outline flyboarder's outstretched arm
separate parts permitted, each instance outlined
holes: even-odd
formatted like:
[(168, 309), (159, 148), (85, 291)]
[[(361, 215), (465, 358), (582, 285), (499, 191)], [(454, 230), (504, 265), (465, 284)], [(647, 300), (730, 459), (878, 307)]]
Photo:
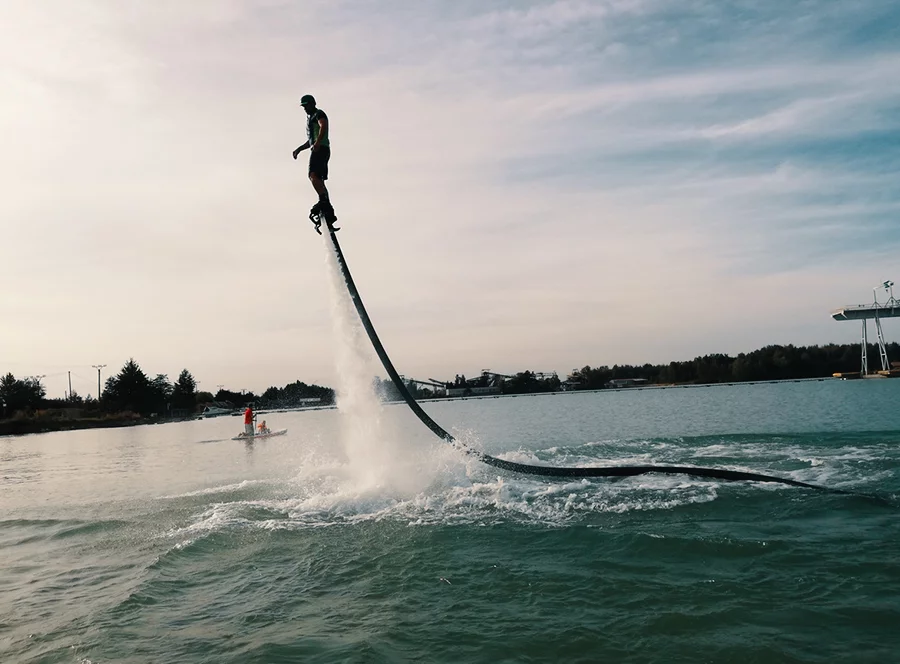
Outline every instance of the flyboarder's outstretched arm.
[(293, 157), (296, 161), (299, 153), (304, 150), (310, 148), (310, 142), (308, 141), (302, 145), (296, 148), (293, 152)]

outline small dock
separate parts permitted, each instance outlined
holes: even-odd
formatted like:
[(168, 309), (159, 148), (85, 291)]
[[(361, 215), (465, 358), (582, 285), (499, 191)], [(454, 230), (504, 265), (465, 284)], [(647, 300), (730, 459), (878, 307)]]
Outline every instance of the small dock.
[(833, 377), (844, 380), (852, 380), (864, 378), (869, 379), (900, 377), (900, 369), (895, 368), (887, 371), (882, 370), (866, 374), (862, 374), (861, 372), (839, 372), (833, 373)]
[(868, 305), (852, 305), (843, 307), (832, 312), (832, 318), (837, 321), (860, 320), (875, 320), (879, 319), (900, 317), (900, 302), (893, 300), (894, 301), (882, 304), (877, 303)]

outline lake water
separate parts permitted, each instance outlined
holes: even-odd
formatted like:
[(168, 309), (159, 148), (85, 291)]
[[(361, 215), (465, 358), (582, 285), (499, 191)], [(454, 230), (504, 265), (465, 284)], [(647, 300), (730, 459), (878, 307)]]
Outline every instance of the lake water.
[(235, 417), (155, 426), (53, 433), (0, 440), (0, 661), (37, 663), (512, 662), (898, 662), (900, 611), (900, 380), (789, 383), (565, 394), (425, 403), (428, 414), (468, 443), (505, 459), (563, 465), (658, 463), (738, 468), (881, 496), (883, 501), (784, 486), (646, 475), (618, 480), (561, 481), (499, 474), (439, 442), (401, 405), (389, 405), (361, 417), (330, 410), (268, 414), (270, 428), (289, 428), (287, 436), (247, 444), (229, 439), (242, 428)]

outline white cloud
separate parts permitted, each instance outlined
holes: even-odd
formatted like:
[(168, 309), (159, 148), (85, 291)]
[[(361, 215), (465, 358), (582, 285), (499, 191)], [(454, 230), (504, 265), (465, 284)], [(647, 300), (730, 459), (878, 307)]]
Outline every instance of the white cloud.
[[(715, 350), (737, 351), (774, 341), (814, 342), (855, 337), (829, 320), (826, 313), (896, 264), (892, 258), (845, 242), (856, 226), (874, 234), (880, 216), (896, 210), (894, 154), (883, 151), (884, 170), (813, 161), (781, 140), (816, 141), (894, 126), (888, 110), (898, 99), (891, 82), (900, 62), (898, 52), (856, 52), (852, 57), (810, 58), (798, 42), (796, 57), (774, 64), (768, 56), (753, 62), (735, 33), (735, 58), (714, 62), (648, 66), (652, 33), (635, 40), (632, 19), (652, 31), (665, 4), (560, 2), (508, 7), (430, 3), (401, 6), (230, 1), (206, 3), (5, 3), (0, 10), (0, 54), (6, 63), (0, 118), (3, 242), (0, 276), (8, 286), (0, 295), (0, 368), (40, 374), (44, 365), (119, 365), (132, 355), (150, 371), (175, 374), (186, 364), (208, 387), (219, 383), (256, 390), (294, 380), (332, 382), (323, 250), (304, 217), (314, 199), (301, 162), (292, 162), (289, 151), (304, 140), (297, 98), (314, 91), (333, 124), (332, 195), (344, 226), (342, 242), (373, 318), (402, 372), (440, 376), (479, 368), (565, 370), (581, 364), (667, 360)], [(809, 300), (798, 304), (789, 285), (802, 283)], [(684, 44), (667, 47), (674, 55), (690, 49)]]

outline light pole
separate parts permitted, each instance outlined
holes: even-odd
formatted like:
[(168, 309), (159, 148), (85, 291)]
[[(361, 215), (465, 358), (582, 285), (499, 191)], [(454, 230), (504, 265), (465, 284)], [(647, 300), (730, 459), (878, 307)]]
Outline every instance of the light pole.
[(99, 404), (101, 395), (101, 369), (108, 365), (103, 364), (99, 365), (92, 365), (93, 368), (97, 369), (98, 375), (98, 385), (97, 400)]
[(890, 280), (887, 280), (878, 286), (873, 288), (874, 301), (875, 305), (878, 305), (877, 295), (877, 291), (884, 290), (889, 297), (889, 301), (894, 299), (893, 296), (893, 290), (894, 282)]

